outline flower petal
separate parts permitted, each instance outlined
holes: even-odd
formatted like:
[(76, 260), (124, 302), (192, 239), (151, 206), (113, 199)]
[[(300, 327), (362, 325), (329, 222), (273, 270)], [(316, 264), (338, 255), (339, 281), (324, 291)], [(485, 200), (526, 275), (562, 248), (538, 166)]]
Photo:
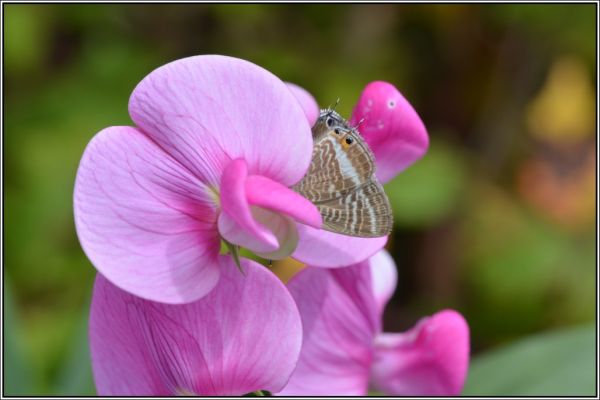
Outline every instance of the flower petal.
[(318, 209), (308, 200), (299, 194), (284, 186), (267, 178), (260, 176), (249, 176), (246, 182), (246, 194), (249, 203), (284, 214), (301, 223), (306, 224), (315, 228), (320, 228), (322, 223), (321, 215)]
[(425, 154), (429, 143), (427, 132), (420, 118), (412, 106), (392, 84), (380, 81), (376, 81), (367, 85), (353, 111), (349, 124), (356, 125), (364, 117), (364, 121), (358, 128), (375, 155), (377, 168), (376, 175), (383, 184), (390, 180)]
[(369, 238), (364, 238), (347, 236), (323, 230), (319, 230), (302, 224), (297, 224), (298, 231), (300, 238), (298, 246), (292, 256), (301, 262), (315, 266), (329, 268), (333, 268), (351, 265), (367, 259), (384, 247), (387, 241), (387, 237)]
[(371, 268), (371, 273), (374, 297), (379, 311), (379, 315), (381, 316), (387, 303), (393, 295), (397, 284), (397, 279), (398, 279), (396, 266), (392, 257), (387, 251), (381, 250), (368, 260)]
[(369, 370), (372, 358), (373, 344), (374, 337), (380, 328), (375, 304), (372, 293), (369, 264), (366, 262), (356, 265), (338, 269), (326, 269), (307, 267), (294, 276), (287, 285), (297, 304), (301, 315), (304, 335), (300, 358), (289, 382), (280, 395), (365, 395), (367, 391)]
[(272, 259), (284, 258), (290, 255), (296, 247), (298, 240), (298, 236), (294, 220), (311, 224), (318, 227), (321, 223), (320, 213), (312, 203), (297, 193), (286, 187), (265, 177), (257, 176), (247, 176), (247, 167), (244, 159), (235, 159), (225, 169), (222, 176), (220, 188), (222, 212), (219, 217), (219, 232), (227, 241), (249, 249), (258, 254), (267, 255)]
[(218, 226), (220, 234), (228, 241), (256, 252), (271, 252), (279, 249), (279, 244), (274, 234), (256, 221), (251, 212), (246, 193), (246, 181), (248, 173), (247, 165), (245, 159), (236, 159), (228, 164), (223, 173), (220, 185), (220, 196), (222, 212), (219, 217)]
[(216, 284), (219, 274), (217, 259), (219, 248), (219, 239), (216, 227), (216, 206), (208, 188), (137, 129), (129, 127), (112, 127), (99, 132), (89, 143), (82, 157), (77, 174), (74, 193), (74, 210), (77, 233), (84, 251), (96, 268), (112, 282), (123, 289), (143, 298), (170, 303), (181, 303), (195, 300), (209, 292)]
[(316, 101), (312, 95), (307, 91), (303, 88), (297, 85), (292, 83), (286, 82), (287, 86), (292, 92), (302, 107), (307, 118), (310, 126), (313, 126), (317, 119), (319, 115), (319, 107)]
[(275, 236), (278, 242), (278, 249), (274, 251), (264, 253), (256, 252), (256, 255), (269, 260), (280, 260), (290, 256), (296, 248), (299, 239), (296, 227), (296, 223), (289, 217), (284, 216), (262, 208), (252, 206), (252, 215), (258, 222), (268, 228)]
[(216, 287), (205, 298), (183, 305), (171, 305), (152, 302), (135, 297), (119, 289), (99, 274), (96, 281), (90, 315), (90, 343), (94, 376), (99, 396), (116, 395), (122, 396), (191, 394), (200, 395), (239, 395), (259, 390), (279, 391), (285, 384), (297, 361), (301, 343), (301, 324), (297, 309), (289, 293), (280, 281), (267, 269), (249, 260), (242, 260), (245, 276), (238, 271), (229, 257), (220, 257), (222, 277)]
[(312, 152), (312, 137), (309, 125), (303, 110), (294, 96), (284, 83), (265, 69), (241, 59), (215, 55), (204, 55), (177, 60), (154, 70), (136, 87), (130, 99), (129, 110), (131, 117), (137, 125), (166, 151), (203, 181), (216, 187), (220, 180), (221, 173), (230, 161), (241, 157), (248, 163), (250, 174), (264, 176), (290, 187), (301, 179), (309, 166)]
[(469, 359), (469, 328), (463, 317), (455, 311), (449, 310), (444, 310), (422, 320), (413, 328), (406, 333), (398, 334), (380, 334), (376, 340), (376, 349), (371, 381), (376, 388), (389, 395), (398, 396), (455, 396), (459, 394), (465, 382)]

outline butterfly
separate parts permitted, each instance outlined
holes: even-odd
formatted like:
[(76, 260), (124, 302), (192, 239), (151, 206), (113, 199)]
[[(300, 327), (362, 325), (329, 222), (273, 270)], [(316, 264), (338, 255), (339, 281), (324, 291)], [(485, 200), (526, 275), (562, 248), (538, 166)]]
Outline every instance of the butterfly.
[(322, 229), (350, 236), (363, 237), (381, 237), (389, 234), (392, 230), (393, 220), (389, 201), (381, 185), (376, 178), (374, 156), (356, 128), (349, 126), (348, 122), (332, 109), (323, 109), (312, 129), (314, 143), (311, 163), (307, 173), (302, 180), (291, 188), (312, 202), (320, 211), (323, 221)]

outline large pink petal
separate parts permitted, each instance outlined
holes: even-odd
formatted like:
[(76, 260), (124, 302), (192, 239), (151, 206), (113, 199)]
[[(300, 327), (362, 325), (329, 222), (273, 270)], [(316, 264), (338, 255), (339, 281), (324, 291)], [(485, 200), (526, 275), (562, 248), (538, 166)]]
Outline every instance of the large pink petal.
[(216, 226), (216, 205), (211, 190), (138, 130), (130, 127), (112, 127), (99, 132), (88, 145), (82, 157), (77, 174), (74, 195), (75, 222), (80, 242), (87, 256), (98, 270), (116, 285), (138, 296), (168, 303), (179, 303), (193, 301), (208, 293), (216, 284), (219, 274), (217, 259), (220, 241)]
[(369, 264), (365, 262), (356, 265), (338, 269), (327, 269), (308, 267), (302, 270), (288, 283), (288, 287), (297, 303), (302, 320), (304, 337), (300, 358), (293, 374), (281, 395), (365, 395), (367, 391), (369, 372), (373, 351), (373, 340), (380, 327), (371, 287)]
[(410, 104), (392, 84), (380, 81), (376, 81), (367, 85), (353, 111), (350, 123), (354, 125), (364, 118), (364, 120), (358, 129), (372, 150), (376, 158), (377, 176), (382, 183), (387, 182), (424, 155), (428, 147), (429, 141), (426, 129), (417, 113)]
[(317, 119), (320, 111), (317, 103), (313, 96), (307, 91), (303, 88), (295, 84), (287, 82), (289, 83), (286, 83), (288, 87), (292, 92), (302, 107), (310, 125), (313, 126)]
[(381, 250), (369, 259), (371, 270), (372, 281), (374, 297), (377, 304), (380, 316), (381, 316), (387, 303), (393, 295), (397, 284), (397, 270), (393, 259), (387, 251)]
[(122, 396), (195, 394), (200, 395), (239, 395), (259, 390), (278, 391), (285, 385), (297, 361), (302, 339), (300, 318), (292, 297), (280, 281), (267, 269), (249, 260), (242, 260), (245, 276), (238, 271), (229, 257), (220, 257), (222, 276), (217, 286), (205, 298), (183, 305), (171, 305), (147, 301), (124, 292), (99, 275), (96, 280), (90, 318), (90, 342), (94, 376), (99, 396), (118, 395)]
[(300, 240), (296, 249), (292, 256), (301, 262), (315, 266), (329, 268), (333, 268), (351, 265), (366, 260), (384, 247), (387, 241), (387, 236), (375, 238), (363, 238), (347, 236), (323, 230), (316, 229), (302, 224), (298, 224), (298, 231), (300, 236)]
[(261, 67), (240, 59), (215, 55), (204, 55), (177, 60), (154, 70), (134, 89), (129, 104), (129, 111), (134, 122), (166, 151), (203, 181), (217, 188), (222, 171), (231, 160), (241, 157), (247, 161), (250, 175), (262, 175), (290, 187), (301, 179), (309, 166), (312, 152), (312, 138), (309, 124), (302, 108), (295, 97), (285, 84), (275, 76)]
[(389, 395), (400, 396), (455, 396), (459, 394), (465, 382), (469, 360), (469, 328), (463, 317), (457, 312), (450, 310), (446, 310), (437, 313), (430, 317), (422, 320), (408, 332), (400, 334), (382, 334), (377, 337), (375, 357), (372, 369), (372, 384), (378, 389)]

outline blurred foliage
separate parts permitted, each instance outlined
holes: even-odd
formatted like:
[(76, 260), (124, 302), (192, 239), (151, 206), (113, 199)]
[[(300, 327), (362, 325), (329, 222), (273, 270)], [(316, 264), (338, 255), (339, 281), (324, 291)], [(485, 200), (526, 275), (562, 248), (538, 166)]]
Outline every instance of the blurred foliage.
[(590, 325), (576, 328), (564, 329), (550, 333), (538, 334), (473, 359), (470, 368), (467, 383), (462, 395), (479, 396), (493, 394), (499, 394), (507, 396), (596, 396), (596, 366), (595, 351), (591, 351), (589, 343), (595, 343), (596, 331), (594, 326)]
[[(424, 157), (413, 166), (385, 186), (385, 190), (393, 207), (395, 223), (404, 226), (426, 227), (437, 224), (461, 204), (466, 186), (467, 166), (465, 161), (456, 147), (434, 139)], [(440, 179), (441, 175), (445, 179)]]
[[(5, 275), (4, 285), (6, 394), (92, 394), (86, 324), (94, 270), (79, 247), (73, 224), (72, 189), (79, 159), (89, 139), (104, 127), (131, 123), (126, 110), (131, 89), (151, 70), (171, 60), (195, 54), (219, 53), (248, 59), (310, 90), (324, 107), (340, 97), (339, 112), (348, 116), (365, 83), (384, 79), (395, 84), (412, 103), (429, 129), (432, 147), (425, 157), (386, 186), (397, 223), (388, 248), (399, 266), (399, 289), (385, 313), (386, 331), (406, 329), (421, 316), (451, 306), (464, 313), (472, 329), (473, 353), (477, 354), (526, 335), (594, 320), (595, 311), (595, 86), (596, 10), (594, 4), (383, 5), (351, 4), (257, 5), (5, 4), (4, 9), (4, 129)], [(505, 395), (521, 373), (550, 394), (568, 393), (538, 379), (546, 370), (536, 370), (559, 344), (543, 338), (529, 342), (534, 348), (527, 370), (515, 370), (509, 355), (473, 363), (473, 373), (467, 393)], [(595, 348), (589, 334), (564, 342), (582, 352)], [(589, 362), (575, 355), (567, 361), (576, 370)], [(589, 393), (584, 380), (581, 384), (578, 394)], [(286, 272), (288, 277), (299, 265), (290, 265)], [(492, 381), (491, 373), (506, 381)]]

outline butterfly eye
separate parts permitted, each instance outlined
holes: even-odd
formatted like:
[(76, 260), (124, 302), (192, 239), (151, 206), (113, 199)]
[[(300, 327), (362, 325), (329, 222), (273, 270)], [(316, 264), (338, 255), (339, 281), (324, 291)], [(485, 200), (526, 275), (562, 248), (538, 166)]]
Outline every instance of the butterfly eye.
[(331, 128), (332, 126), (333, 128), (334, 122), (333, 118), (329, 117), (326, 120), (326, 122), (327, 126)]
[(354, 138), (350, 136), (347, 136), (345, 140), (346, 144), (350, 145), (354, 142)]

